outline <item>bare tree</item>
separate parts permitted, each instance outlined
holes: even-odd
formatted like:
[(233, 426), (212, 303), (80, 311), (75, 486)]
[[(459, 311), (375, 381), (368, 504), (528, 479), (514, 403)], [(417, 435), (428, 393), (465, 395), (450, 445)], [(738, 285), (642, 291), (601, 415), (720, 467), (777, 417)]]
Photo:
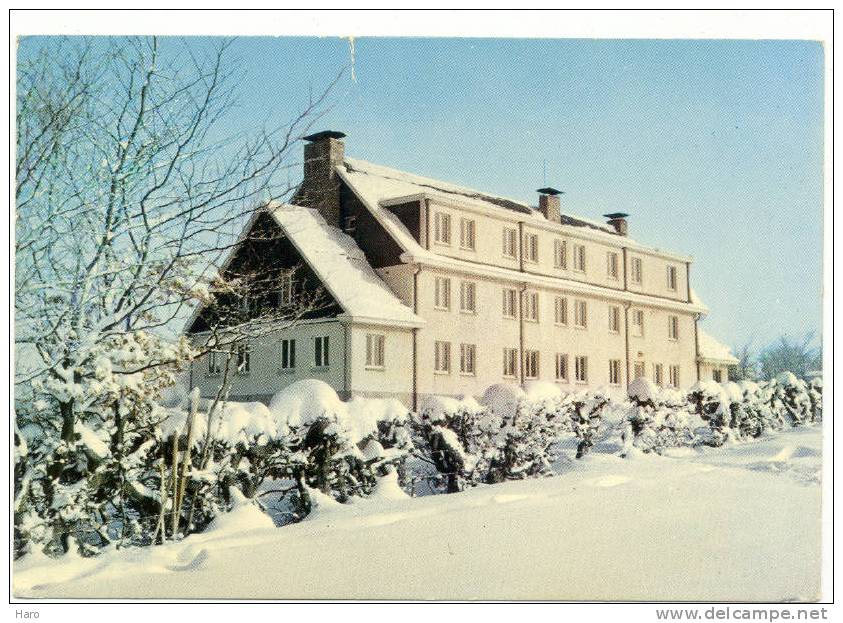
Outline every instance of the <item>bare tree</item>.
[(747, 342), (735, 350), (735, 356), (738, 360), (737, 364), (729, 367), (729, 380), (733, 381), (750, 380), (758, 379), (757, 363), (751, 342)]
[(769, 345), (760, 352), (758, 359), (761, 377), (766, 380), (772, 379), (784, 372), (791, 372), (799, 378), (806, 378), (809, 372), (822, 369), (822, 356), (821, 349), (813, 346), (814, 334), (809, 332), (799, 340), (784, 335), (777, 341)]
[[(26, 513), (28, 493), (20, 488), (41, 478), (45, 509), (51, 509), (56, 487), (78, 483), (98, 469), (116, 482), (113, 496), (93, 496), (79, 503), (87, 516), (103, 516), (105, 506), (124, 507), (130, 486), (122, 462), (151, 438), (160, 419), (154, 400), (181, 363), (203, 352), (184, 338), (167, 338), (167, 333), (189, 306), (211, 302), (220, 289), (236, 290), (239, 281), (217, 274), (215, 267), (234, 244), (245, 215), (259, 205), (286, 197), (291, 190), (285, 182), (293, 148), (326, 109), (332, 82), (320, 95), (306, 99), (290, 119), (228, 136), (221, 122), (236, 103), (237, 71), (230, 58), (230, 39), (202, 51), (185, 41), (165, 55), (158, 38), (23, 40), (19, 47), (17, 91), (15, 325), (17, 418), (23, 427), (36, 426), (53, 444), (42, 445), (40, 456), (32, 457), (33, 449), (19, 453), (21, 478), (16, 480), (16, 511)], [(284, 310), (241, 322), (240, 336), (297, 313)], [(53, 530), (64, 534), (60, 549), (67, 550), (68, 514), (45, 510)], [(89, 431), (104, 431), (108, 453), (100, 452)]]

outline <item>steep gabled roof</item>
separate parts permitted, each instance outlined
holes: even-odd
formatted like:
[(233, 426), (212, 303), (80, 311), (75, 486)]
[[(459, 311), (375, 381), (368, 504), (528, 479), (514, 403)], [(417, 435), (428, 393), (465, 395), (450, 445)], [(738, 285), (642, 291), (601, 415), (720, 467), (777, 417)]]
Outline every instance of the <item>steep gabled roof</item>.
[(706, 361), (728, 365), (734, 365), (740, 362), (732, 353), (730, 348), (703, 331), (699, 329), (698, 334), (698, 342), (699, 358)]
[(337, 228), (329, 225), (316, 210), (287, 204), (278, 204), (266, 208), (328, 291), (332, 294), (348, 316), (356, 320), (399, 326), (422, 326), (424, 321), (399, 300), (368, 263), (363, 253), (352, 238)]

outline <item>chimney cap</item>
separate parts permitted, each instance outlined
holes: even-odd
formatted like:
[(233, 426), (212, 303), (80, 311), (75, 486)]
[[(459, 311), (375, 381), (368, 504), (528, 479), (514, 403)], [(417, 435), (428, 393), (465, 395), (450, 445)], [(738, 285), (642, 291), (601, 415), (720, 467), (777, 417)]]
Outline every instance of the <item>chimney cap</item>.
[(303, 137), (304, 141), (315, 142), (320, 141), (326, 139), (342, 139), (347, 135), (339, 131), (329, 130), (325, 130)]
[(613, 219), (611, 220), (625, 218), (629, 216), (629, 214), (620, 212), (616, 212), (618, 213), (611, 213), (602, 215), (606, 218)]
[(564, 191), (558, 190), (554, 188), (550, 187), (544, 187), (546, 188), (541, 188), (537, 190), (540, 194), (549, 195), (555, 196), (556, 195), (564, 194)]

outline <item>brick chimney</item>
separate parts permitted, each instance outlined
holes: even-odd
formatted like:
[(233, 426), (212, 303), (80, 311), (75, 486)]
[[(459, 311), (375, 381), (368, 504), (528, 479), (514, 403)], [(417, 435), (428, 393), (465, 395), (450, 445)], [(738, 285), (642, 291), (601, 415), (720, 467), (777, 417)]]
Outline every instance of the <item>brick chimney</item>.
[(610, 213), (603, 216), (608, 219), (607, 224), (615, 229), (616, 233), (622, 236), (628, 236), (628, 227), (627, 218), (629, 215), (625, 213)]
[(344, 163), (344, 133), (336, 131), (322, 131), (302, 138), (306, 141), (304, 148), (304, 179), (292, 203), (317, 209), (329, 225), (340, 226), (340, 180), (334, 168)]
[(545, 217), (549, 221), (558, 223), (561, 221), (560, 206), (560, 196), (564, 192), (553, 188), (548, 187), (539, 189), (539, 210)]

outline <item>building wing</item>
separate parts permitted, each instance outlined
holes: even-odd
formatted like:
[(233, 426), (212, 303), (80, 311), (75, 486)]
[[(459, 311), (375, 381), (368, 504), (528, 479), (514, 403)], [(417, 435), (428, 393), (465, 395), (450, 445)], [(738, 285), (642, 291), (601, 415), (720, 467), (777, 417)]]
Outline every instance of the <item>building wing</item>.
[(701, 362), (705, 362), (724, 365), (735, 365), (740, 362), (732, 353), (730, 348), (703, 331), (699, 329), (698, 334), (698, 356)]

